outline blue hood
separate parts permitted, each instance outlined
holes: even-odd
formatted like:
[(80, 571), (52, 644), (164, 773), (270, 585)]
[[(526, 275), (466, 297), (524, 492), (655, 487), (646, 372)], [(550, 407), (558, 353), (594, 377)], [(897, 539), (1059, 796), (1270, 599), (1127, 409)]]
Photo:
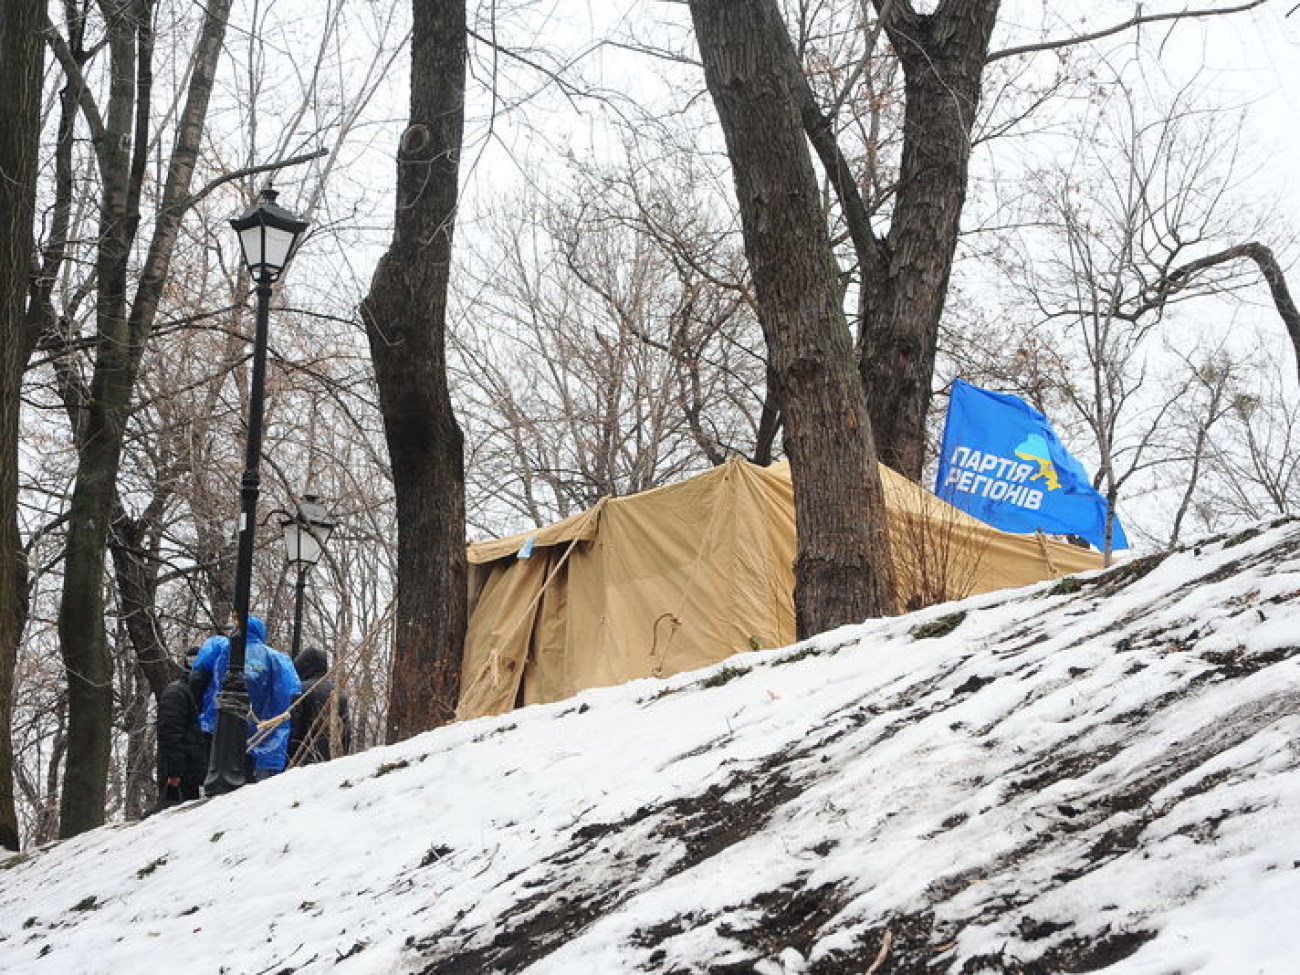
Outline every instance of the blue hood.
[[(288, 711), (294, 699), (301, 691), (301, 683), (290, 659), (265, 645), (266, 627), (262, 619), (249, 615), (245, 645), (245, 675), (250, 704), (255, 718), (264, 721)], [(205, 692), (200, 724), (204, 731), (214, 731), (216, 722), (216, 696), (224, 680), (229, 662), (230, 644), (225, 636), (214, 636), (205, 643), (194, 666), (195, 671), (208, 672), (212, 675)], [(249, 747), (257, 767), (277, 771), (285, 767), (291, 723), (284, 721), (268, 734), (265, 739)], [(257, 720), (250, 720), (250, 731), (257, 727)]]
[(246, 643), (265, 643), (266, 639), (266, 625), (262, 619), (250, 614), (248, 617), (248, 629)]

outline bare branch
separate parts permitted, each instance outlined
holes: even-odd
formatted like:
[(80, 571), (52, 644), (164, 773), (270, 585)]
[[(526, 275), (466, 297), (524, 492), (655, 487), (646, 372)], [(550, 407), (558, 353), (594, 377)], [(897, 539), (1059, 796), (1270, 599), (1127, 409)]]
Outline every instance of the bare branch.
[(213, 180), (185, 201), (184, 208), (187, 209), (196, 205), (221, 186), (244, 177), (270, 171), (276, 171), (315, 160), (329, 154), (329, 149), (321, 148), (312, 152), (298, 155), (274, 162), (238, 169)]
[(51, 49), (77, 93), (80, 107), (92, 134), (93, 141), (98, 155), (102, 150), (103, 140), (108, 137), (105, 124), (76, 57), (66, 41), (47, 17), (46, 22), (46, 36)]
[(603, 44), (596, 44), (580, 52), (559, 70), (550, 68), (514, 49), (471, 29), (466, 31), (468, 37), (488, 47), (494, 51), (518, 62), (542, 75), (554, 83), (569, 101), (584, 94), (582, 90), (567, 80), (563, 75), (563, 70), (584, 59), (589, 55), (600, 48)]
[(1255, 262), (1269, 287), (1275, 307), (1287, 330), (1296, 353), (1298, 374), (1300, 374), (1300, 312), (1291, 294), (1283, 271), (1271, 249), (1259, 242), (1250, 242), (1215, 253), (1180, 266), (1169, 273), (1158, 285), (1158, 293), (1162, 296), (1175, 293), (1187, 284), (1194, 274), (1210, 267), (1245, 258)]
[(1245, 12), (1263, 5), (1268, 0), (1252, 0), (1246, 3), (1233, 7), (1217, 9), (1209, 8), (1145, 15), (1138, 13), (1125, 22), (1091, 33), (1056, 39), (1009, 48), (988, 54), (986, 64), (998, 60), (1025, 54), (1074, 46), (1097, 40), (1120, 33), (1138, 26), (1156, 22), (1203, 18)]

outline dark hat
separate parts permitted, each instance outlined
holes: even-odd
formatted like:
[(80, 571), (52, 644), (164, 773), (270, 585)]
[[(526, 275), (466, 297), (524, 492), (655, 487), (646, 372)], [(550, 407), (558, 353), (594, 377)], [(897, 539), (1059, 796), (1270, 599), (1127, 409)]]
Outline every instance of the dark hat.
[(315, 679), (326, 675), (329, 669), (328, 657), (325, 651), (318, 647), (312, 645), (293, 658), (293, 664), (301, 680)]
[(191, 669), (200, 653), (200, 647), (196, 646), (192, 646), (186, 649), (184, 656), (184, 665), (186, 669)]

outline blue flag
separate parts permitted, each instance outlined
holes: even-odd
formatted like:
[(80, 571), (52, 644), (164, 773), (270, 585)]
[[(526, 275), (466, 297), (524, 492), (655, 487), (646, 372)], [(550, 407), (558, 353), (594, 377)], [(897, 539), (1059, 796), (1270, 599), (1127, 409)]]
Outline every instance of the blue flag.
[[(1107, 502), (1092, 486), (1084, 468), (1062, 444), (1044, 415), (1017, 397), (980, 388), (957, 379), (953, 385), (936, 481), (936, 495), (991, 526), (1010, 532), (1046, 532), (1074, 534), (1103, 550)], [(1112, 527), (1112, 549), (1125, 549), (1129, 545), (1117, 517)]]

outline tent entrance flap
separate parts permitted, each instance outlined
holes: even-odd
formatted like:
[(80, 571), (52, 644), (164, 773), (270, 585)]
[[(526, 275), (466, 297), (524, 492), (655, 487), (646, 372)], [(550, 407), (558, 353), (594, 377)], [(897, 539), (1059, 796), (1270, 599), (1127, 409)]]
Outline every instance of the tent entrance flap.
[(491, 566), (476, 566), (472, 569), (486, 574), (471, 611), (462, 664), (460, 697), (457, 709), (457, 718), (503, 713), (514, 707), (528, 654), (534, 622), (548, 567), (546, 558), (534, 558), (512, 565), (503, 561)]

